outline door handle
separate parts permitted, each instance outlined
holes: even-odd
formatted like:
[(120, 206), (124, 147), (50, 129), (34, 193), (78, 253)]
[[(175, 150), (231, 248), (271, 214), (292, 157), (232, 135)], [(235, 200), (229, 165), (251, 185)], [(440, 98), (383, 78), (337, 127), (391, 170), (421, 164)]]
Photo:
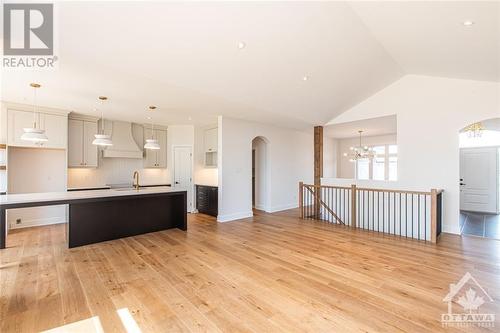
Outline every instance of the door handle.
[(178, 180), (177, 182), (176, 180), (175, 184), (179, 184)]
[(465, 186), (467, 184), (463, 183), (460, 183), (461, 186)]

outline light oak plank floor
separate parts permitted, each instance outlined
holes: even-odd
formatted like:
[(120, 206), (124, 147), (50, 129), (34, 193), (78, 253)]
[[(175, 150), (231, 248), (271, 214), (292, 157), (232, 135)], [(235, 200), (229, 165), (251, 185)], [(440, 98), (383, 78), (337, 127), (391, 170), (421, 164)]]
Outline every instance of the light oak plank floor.
[(44, 330), (90, 332), (96, 331), (123, 332), (138, 329), (143, 332), (459, 332), (499, 331), (500, 321), (495, 328), (442, 328), (440, 321), (441, 314), (447, 312), (447, 305), (441, 301), (452, 283), (457, 283), (466, 272), (470, 272), (494, 300), (481, 306), (481, 312), (500, 314), (500, 241), (444, 234), (436, 245), (323, 223), (298, 219), (296, 210), (272, 214), (258, 213), (252, 218), (218, 225), (213, 218), (201, 214), (190, 215), (187, 233), (174, 229), (67, 250), (63, 224), (13, 231), (7, 238), (8, 249), (0, 250), (0, 332), (36, 332)]

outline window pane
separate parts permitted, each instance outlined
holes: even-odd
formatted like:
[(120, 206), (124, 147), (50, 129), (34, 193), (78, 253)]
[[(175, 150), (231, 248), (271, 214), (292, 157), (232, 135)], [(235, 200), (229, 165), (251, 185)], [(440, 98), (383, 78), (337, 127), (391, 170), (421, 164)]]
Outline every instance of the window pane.
[(364, 179), (368, 180), (369, 178), (369, 165), (370, 163), (368, 159), (364, 160), (358, 160), (357, 163), (357, 179)]
[(389, 180), (392, 181), (396, 181), (397, 179), (397, 168), (398, 158), (396, 157), (389, 157)]
[(373, 179), (376, 180), (384, 180), (385, 178), (385, 158), (383, 157), (377, 157), (373, 159)]
[(373, 151), (376, 153), (374, 154), (381, 155), (385, 154), (385, 146), (374, 146), (373, 148), (372, 146)]
[(397, 154), (398, 150), (398, 146), (396, 145), (389, 145), (389, 154)]

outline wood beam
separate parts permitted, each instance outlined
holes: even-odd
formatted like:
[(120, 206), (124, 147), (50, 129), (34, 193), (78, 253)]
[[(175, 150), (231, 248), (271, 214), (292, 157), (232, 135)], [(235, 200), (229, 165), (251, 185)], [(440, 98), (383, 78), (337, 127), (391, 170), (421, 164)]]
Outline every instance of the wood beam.
[(315, 126), (314, 129), (314, 182), (316, 194), (314, 204), (314, 211), (316, 218), (319, 218), (321, 209), (321, 189), (320, 187), (321, 183), (321, 179), (323, 175), (323, 126)]

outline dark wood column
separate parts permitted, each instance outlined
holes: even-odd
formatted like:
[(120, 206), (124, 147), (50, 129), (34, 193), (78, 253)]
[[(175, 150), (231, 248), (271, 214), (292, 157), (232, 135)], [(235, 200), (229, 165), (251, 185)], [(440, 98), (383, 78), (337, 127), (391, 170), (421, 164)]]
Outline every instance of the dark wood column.
[(315, 126), (314, 129), (314, 183), (315, 187), (314, 192), (315, 192), (314, 211), (317, 219), (320, 214), (320, 209), (321, 191), (319, 187), (321, 184), (321, 179), (323, 175), (323, 126)]

